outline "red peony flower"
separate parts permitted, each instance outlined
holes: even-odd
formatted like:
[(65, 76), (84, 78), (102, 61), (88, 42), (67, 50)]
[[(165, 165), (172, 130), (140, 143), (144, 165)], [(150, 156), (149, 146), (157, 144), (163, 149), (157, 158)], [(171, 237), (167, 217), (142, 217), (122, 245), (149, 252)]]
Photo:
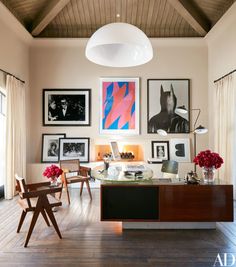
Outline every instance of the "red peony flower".
[(205, 150), (207, 151), (202, 151), (194, 158), (193, 162), (197, 165), (201, 166), (199, 167), (213, 168), (213, 167), (217, 169), (221, 167), (221, 166), (224, 162), (223, 160), (218, 153), (212, 152), (209, 150)]
[(58, 178), (62, 173), (63, 172), (62, 169), (61, 169), (55, 165), (50, 165), (52, 166), (47, 167), (43, 173), (43, 177), (44, 176), (48, 178), (56, 177)]

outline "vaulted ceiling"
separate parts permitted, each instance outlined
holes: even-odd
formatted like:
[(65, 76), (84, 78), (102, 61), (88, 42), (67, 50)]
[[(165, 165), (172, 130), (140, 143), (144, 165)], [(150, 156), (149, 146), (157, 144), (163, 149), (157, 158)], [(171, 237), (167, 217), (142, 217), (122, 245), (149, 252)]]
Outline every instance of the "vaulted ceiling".
[(59, 38), (66, 38), (77, 37), (79, 38), (90, 37), (97, 29), (106, 24), (114, 22), (126, 22), (135, 25), (145, 32), (148, 37), (196, 37), (205, 36), (207, 33), (236, 0), (0, 0), (34, 37)]

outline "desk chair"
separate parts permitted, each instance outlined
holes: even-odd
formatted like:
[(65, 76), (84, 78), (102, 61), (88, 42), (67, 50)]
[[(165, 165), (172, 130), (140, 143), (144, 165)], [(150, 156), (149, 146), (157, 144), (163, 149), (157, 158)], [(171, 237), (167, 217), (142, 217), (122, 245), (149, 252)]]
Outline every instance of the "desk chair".
[(31, 184), (26, 184), (24, 179), (20, 177), (16, 174), (15, 176), (17, 184), (16, 187), (17, 191), (19, 191), (19, 195), (20, 197), (18, 201), (19, 204), (23, 210), (20, 219), (19, 224), (17, 229), (17, 233), (19, 233), (27, 213), (29, 212), (33, 212), (33, 216), (31, 222), (25, 242), (24, 247), (27, 247), (29, 241), (35, 225), (39, 215), (41, 213), (47, 225), (50, 226), (48, 216), (61, 240), (62, 237), (52, 210), (53, 207), (57, 207), (62, 205), (62, 203), (58, 201), (51, 195), (57, 192), (61, 192), (62, 189), (58, 187), (53, 188), (49, 188), (51, 182), (46, 182)]
[[(70, 198), (68, 188), (68, 184), (77, 183), (81, 183), (80, 192), (80, 197), (82, 194), (84, 183), (86, 184), (89, 195), (91, 200), (92, 200), (92, 196), (89, 183), (90, 178), (91, 168), (86, 167), (84, 166), (80, 166), (80, 161), (78, 160), (61, 160), (60, 163), (60, 167), (63, 171), (62, 175), (61, 176), (62, 184), (62, 188), (65, 187), (67, 194), (68, 203), (70, 204)], [(60, 197), (61, 199), (61, 195), (60, 193)]]

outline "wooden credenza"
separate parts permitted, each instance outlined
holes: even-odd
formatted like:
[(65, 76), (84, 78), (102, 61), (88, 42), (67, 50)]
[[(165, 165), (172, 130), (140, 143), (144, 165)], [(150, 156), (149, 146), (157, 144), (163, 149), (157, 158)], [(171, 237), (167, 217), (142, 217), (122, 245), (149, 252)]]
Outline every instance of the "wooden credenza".
[(101, 220), (104, 221), (141, 222), (208, 222), (233, 221), (233, 185), (207, 185), (163, 184), (116, 184), (108, 183), (101, 185)]

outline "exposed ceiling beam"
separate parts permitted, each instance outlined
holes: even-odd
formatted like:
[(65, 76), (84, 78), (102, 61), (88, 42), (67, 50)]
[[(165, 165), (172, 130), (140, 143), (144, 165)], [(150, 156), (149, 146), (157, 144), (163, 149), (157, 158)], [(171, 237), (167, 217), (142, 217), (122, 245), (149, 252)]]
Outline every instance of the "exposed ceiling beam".
[(202, 13), (197, 6), (195, 6), (188, 0), (168, 0), (168, 1), (175, 9), (191, 26), (195, 31), (199, 33), (200, 36), (205, 36), (210, 29), (210, 23), (206, 17)]
[(33, 28), (31, 32), (33, 36), (36, 36), (40, 34), (43, 30), (59, 13), (70, 1), (71, 0), (50, 0), (45, 8), (39, 15), (33, 24)]

